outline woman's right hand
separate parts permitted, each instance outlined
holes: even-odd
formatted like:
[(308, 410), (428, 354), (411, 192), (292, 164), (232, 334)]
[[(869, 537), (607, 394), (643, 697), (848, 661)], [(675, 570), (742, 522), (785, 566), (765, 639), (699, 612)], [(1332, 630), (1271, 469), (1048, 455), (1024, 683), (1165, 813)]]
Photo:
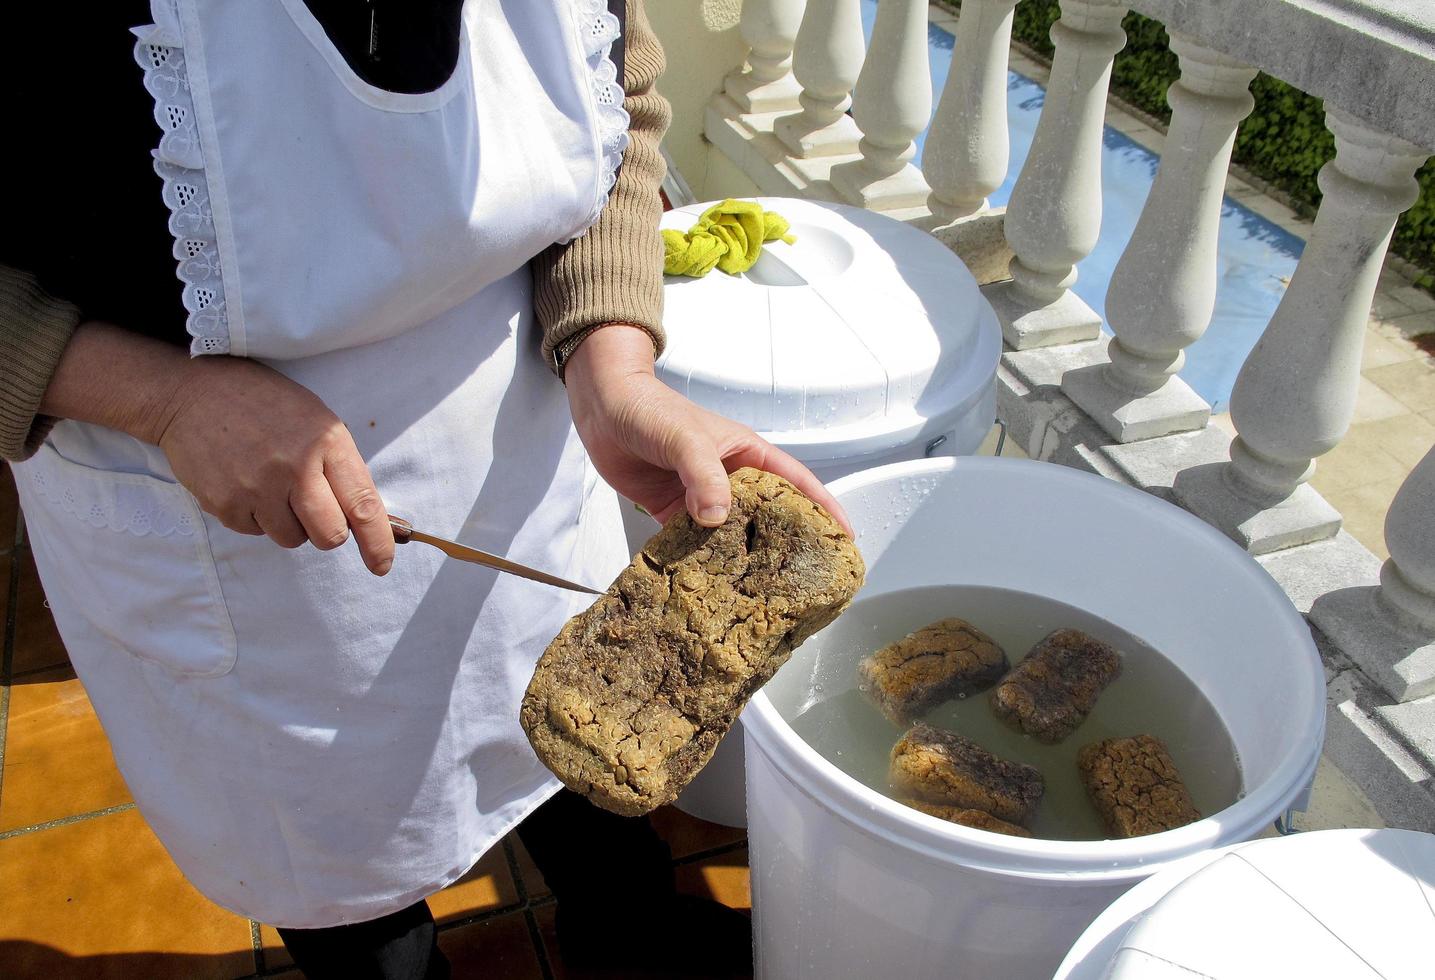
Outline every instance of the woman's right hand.
[(72, 337), (40, 406), (43, 413), (115, 427), (162, 448), (178, 480), (196, 497), (201, 507), (230, 529), (245, 534), (264, 534), (288, 549), (309, 541), (323, 551), (343, 545), (352, 530), (366, 566), (378, 576), (387, 573), (393, 561), (394, 542), (383, 502), (346, 426), (314, 393), (264, 365), (248, 359), (217, 356), (191, 358), (177, 348), (104, 324), (86, 323)]

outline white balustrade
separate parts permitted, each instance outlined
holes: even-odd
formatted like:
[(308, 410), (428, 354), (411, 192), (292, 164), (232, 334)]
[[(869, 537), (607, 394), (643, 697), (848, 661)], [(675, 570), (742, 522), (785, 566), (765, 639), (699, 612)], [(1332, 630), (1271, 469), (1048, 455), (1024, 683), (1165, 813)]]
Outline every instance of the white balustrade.
[(1316, 458), (1335, 447), (1348, 429), (1356, 399), (1365, 326), (1388, 242), (1398, 215), (1416, 201), (1420, 189), (1412, 175), (1429, 153), (1401, 139), (1381, 134), (1339, 111), (1328, 110), (1325, 121), (1335, 136), (1336, 156), (1319, 171), (1318, 182), (1324, 195), (1309, 239), (1289, 285), (1263, 335), (1243, 365), (1231, 397), (1231, 417), (1238, 434), (1231, 446), (1229, 463), (1188, 469), (1176, 481), (1177, 496), (1190, 508), (1258, 554), (1330, 537), (1339, 530), (1340, 515), (1307, 485)]
[(804, 8), (804, 0), (745, 0), (739, 23), (740, 34), (750, 47), (747, 69), (728, 75), (723, 90), (746, 113), (766, 113), (798, 108), (799, 85), (792, 74), (792, 54)]
[(1115, 438), (1122, 443), (1205, 427), (1211, 407), (1176, 374), (1185, 362), (1185, 348), (1203, 335), (1214, 311), (1218, 271), (1217, 240), (1226, 176), (1237, 127), (1255, 105), (1248, 88), (1256, 71), (1190, 39), (1173, 33), (1170, 46), (1180, 59), (1181, 75), (1167, 93), (1173, 113), (1159, 168), (1132, 236), (1111, 277), (1105, 301), (1107, 321), (1114, 335), (1107, 348), (1109, 361), (1070, 371), (1063, 379), (1062, 391)]
[(799, 98), (802, 112), (781, 117), (774, 122), (773, 132), (794, 156), (804, 158), (856, 154), (861, 134), (847, 111), (851, 105), (851, 92), (864, 62), (866, 43), (862, 25), (860, 0), (809, 0), (798, 32), (792, 60), (794, 76), (801, 87)]
[(1113, 58), (1126, 41), (1120, 24), (1127, 8), (1118, 0), (1061, 0), (1062, 15), (1050, 32), (1055, 50), (1044, 104), (1029, 153), (1008, 204), (1005, 222), (1006, 237), (1015, 255), (1010, 267), (1012, 282), (986, 291), (1001, 320), (1006, 343), (1018, 349), (1095, 339), (1100, 333), (1101, 318), (1069, 291), (1076, 278), (1075, 265), (1095, 247), (1101, 224), (1100, 154), (1107, 93)]
[(878, 5), (869, 50), (858, 79), (852, 112), (862, 136), (859, 145), (862, 159), (833, 166), (830, 179), (834, 189), (845, 201), (876, 210), (891, 210), (924, 206), (929, 190), (921, 172), (910, 163), (915, 154), (914, 138), (929, 124), (932, 102), (927, 33), (927, 0), (884, 0)]

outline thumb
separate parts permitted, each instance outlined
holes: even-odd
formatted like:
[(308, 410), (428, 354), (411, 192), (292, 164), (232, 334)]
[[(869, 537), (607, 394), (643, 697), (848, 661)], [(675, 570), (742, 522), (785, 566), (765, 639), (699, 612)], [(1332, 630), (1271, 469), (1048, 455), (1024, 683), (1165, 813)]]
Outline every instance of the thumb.
[(673, 460), (673, 466), (685, 488), (685, 501), (688, 512), (699, 525), (710, 527), (720, 526), (726, 519), (731, 505), (731, 492), (729, 478), (716, 447), (712, 441), (702, 436), (691, 435), (679, 444)]

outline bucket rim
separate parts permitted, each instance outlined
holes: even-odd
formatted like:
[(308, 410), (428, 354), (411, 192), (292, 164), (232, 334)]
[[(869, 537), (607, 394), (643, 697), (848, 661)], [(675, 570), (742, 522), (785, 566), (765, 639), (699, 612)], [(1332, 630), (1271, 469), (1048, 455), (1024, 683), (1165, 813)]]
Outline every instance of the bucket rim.
[(1300, 734), (1295, 747), (1260, 784), (1224, 810), (1182, 828), (1137, 838), (1099, 841), (1060, 841), (1012, 837), (963, 827), (917, 811), (870, 789), (810, 748), (774, 707), (764, 691), (755, 694), (742, 716), (745, 731), (759, 750), (799, 791), (849, 824), (933, 860), (995, 875), (1083, 883), (1144, 877), (1163, 866), (1203, 850), (1249, 839), (1276, 818), (1312, 782), (1325, 736), (1325, 671), (1305, 621), (1270, 574), (1221, 532), (1183, 510), (1142, 491), (1056, 464), (1007, 458), (943, 457), (899, 462), (855, 473), (837, 480), (829, 487), (836, 497), (885, 481), (946, 474), (958, 469), (975, 473), (993, 469), (1040, 468), (1044, 478), (1094, 486), (1124, 497), (1124, 507), (1160, 510), (1243, 565), (1251, 588), (1265, 592), (1293, 646), (1307, 650), (1306, 677), (1288, 676), (1293, 694), (1305, 683), (1308, 702), (1291, 724)]

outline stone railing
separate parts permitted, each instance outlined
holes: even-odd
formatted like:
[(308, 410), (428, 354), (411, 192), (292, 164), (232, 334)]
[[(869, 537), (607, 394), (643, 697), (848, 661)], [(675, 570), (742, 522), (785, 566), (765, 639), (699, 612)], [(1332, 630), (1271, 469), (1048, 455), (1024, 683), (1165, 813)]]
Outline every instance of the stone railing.
[[(932, 115), (927, 0), (880, 0), (869, 47), (855, 0), (745, 0), (740, 29), (752, 52), (707, 107), (704, 134), (766, 194), (806, 196), (874, 208), (928, 229), (968, 261), (999, 316), (1007, 346), (1000, 372), (1000, 414), (1029, 454), (1094, 470), (1175, 500), (1221, 529), (1261, 560), (1316, 625), (1332, 667), (1334, 700), (1346, 693), (1349, 711), (1333, 710), (1332, 725), (1375, 726), (1406, 738), (1385, 755), (1424, 796), (1408, 794), (1391, 807), (1406, 824), (1435, 830), (1431, 757), (1435, 752), (1435, 450), (1411, 474), (1389, 511), (1385, 565), (1341, 531), (1341, 517), (1308, 483), (1318, 457), (1338, 445), (1353, 419), (1364, 329), (1394, 222), (1418, 197), (1413, 173), (1435, 148), (1435, 11), (1404, 0), (1062, 0), (1045, 100), (1031, 148), (1004, 210), (986, 202), (1007, 176), (1006, 85), (1014, 0), (962, 0), (951, 71)], [(1302, 257), (1270, 323), (1240, 372), (1230, 401), (1234, 438), (1210, 423), (1211, 407), (1176, 374), (1210, 321), (1216, 296), (1218, 220), (1236, 129), (1254, 105), (1247, 88), (1259, 68), (1323, 99), (1338, 152), (1318, 176), (1324, 197)], [(1111, 278), (1105, 304), (1112, 339), (1102, 339), (1100, 317), (1072, 291), (1076, 265), (1094, 249), (1100, 228), (1102, 130), (1113, 58), (1126, 41), (1120, 22), (1130, 7), (1166, 24), (1181, 71), (1168, 96), (1172, 114), (1158, 173), (1136, 228)], [(914, 141), (930, 121), (922, 171), (913, 165)]]

